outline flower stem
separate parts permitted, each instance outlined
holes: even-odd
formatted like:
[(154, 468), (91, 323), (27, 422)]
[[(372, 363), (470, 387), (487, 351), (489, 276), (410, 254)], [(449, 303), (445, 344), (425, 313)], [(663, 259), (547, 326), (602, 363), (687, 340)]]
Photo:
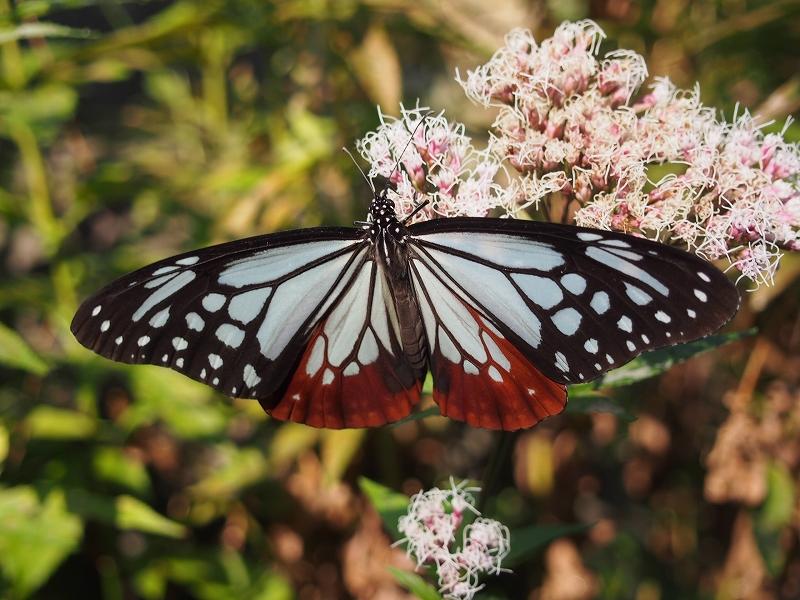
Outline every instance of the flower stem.
[(504, 465), (510, 458), (519, 432), (515, 431), (513, 432), (501, 431), (495, 434), (495, 445), (490, 455), (484, 472), (480, 495), (477, 508), (479, 512), (483, 514), (489, 498), (494, 494), (499, 483), (499, 478)]

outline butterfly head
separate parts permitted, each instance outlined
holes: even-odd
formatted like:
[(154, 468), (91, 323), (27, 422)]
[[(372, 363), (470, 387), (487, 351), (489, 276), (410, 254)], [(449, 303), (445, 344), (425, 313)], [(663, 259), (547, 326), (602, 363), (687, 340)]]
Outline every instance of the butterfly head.
[(369, 208), (370, 235), (374, 238), (386, 236), (398, 239), (402, 239), (406, 233), (406, 229), (399, 221), (396, 214), (393, 201), (387, 197), (387, 193), (385, 189), (375, 194)]

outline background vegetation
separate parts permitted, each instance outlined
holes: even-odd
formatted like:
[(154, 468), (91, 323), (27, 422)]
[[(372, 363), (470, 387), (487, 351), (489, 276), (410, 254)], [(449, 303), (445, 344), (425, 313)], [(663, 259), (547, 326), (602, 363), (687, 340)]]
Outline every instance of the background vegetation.
[[(80, 300), (105, 282), (152, 260), (211, 243), (289, 227), (349, 223), (363, 216), (370, 194), (341, 149), (377, 125), (376, 105), (395, 115), (399, 101), (420, 102), (462, 121), (479, 140), (492, 118), (469, 104), (453, 80), (454, 67), (468, 68), (486, 60), (513, 26), (527, 26), (545, 38), (562, 19), (595, 18), (610, 36), (606, 47), (630, 47), (645, 55), (652, 75), (668, 75), (682, 87), (701, 83), (703, 101), (731, 115), (737, 101), (782, 126), (784, 116), (800, 111), (800, 5), (797, 1), (701, 0), (430, 1), (408, 0), (181, 0), (176, 2), (93, 0), (0, 0), (0, 558), (0, 596), (12, 598), (396, 598), (407, 594), (385, 567), (411, 568), (400, 549), (391, 549), (378, 516), (356, 483), (362, 475), (407, 495), (453, 476), (481, 479), (496, 437), (437, 417), (379, 430), (331, 432), (272, 422), (254, 402), (231, 401), (164, 369), (121, 366), (96, 357), (72, 340), (67, 326)], [(577, 599), (590, 598), (797, 598), (800, 594), (800, 302), (800, 260), (788, 256), (774, 286), (749, 295), (731, 330), (759, 329), (757, 334), (677, 366), (664, 375), (614, 389), (611, 402), (587, 402), (514, 439), (513, 453), (497, 468), (487, 511), (516, 528), (538, 527), (534, 553), (493, 583), (485, 597)], [(545, 542), (560, 524), (573, 533), (546, 546)], [(786, 134), (797, 141), (800, 128), (791, 124)]]

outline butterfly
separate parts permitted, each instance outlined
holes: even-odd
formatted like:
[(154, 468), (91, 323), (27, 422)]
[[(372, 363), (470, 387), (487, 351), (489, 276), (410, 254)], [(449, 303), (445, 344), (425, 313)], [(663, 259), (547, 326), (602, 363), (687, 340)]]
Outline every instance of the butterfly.
[(272, 417), (327, 428), (371, 427), (406, 418), (420, 399), (426, 371), (433, 373), (433, 398), (443, 415), (482, 428), (509, 430), (527, 428), (564, 409), (568, 384), (588, 382), (648, 350), (700, 338), (720, 328), (735, 314), (740, 300), (735, 287), (719, 270), (693, 255), (659, 243), (618, 233), (544, 222), (474, 217), (441, 218), (408, 225), (399, 219), (385, 190), (374, 193), (367, 220), (355, 228), (325, 227), (280, 232), (217, 245), (163, 260), (118, 279), (83, 302), (70, 327), (78, 342), (102, 356), (125, 363), (146, 363), (169, 367), (233, 397), (256, 398)]

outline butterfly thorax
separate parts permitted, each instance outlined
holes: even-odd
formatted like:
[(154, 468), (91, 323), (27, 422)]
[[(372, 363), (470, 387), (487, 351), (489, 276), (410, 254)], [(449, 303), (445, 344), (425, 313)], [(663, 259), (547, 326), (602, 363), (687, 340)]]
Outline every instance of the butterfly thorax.
[(369, 227), (368, 234), (372, 243), (372, 249), (376, 262), (381, 270), (392, 292), (392, 297), (399, 324), (399, 334), (404, 353), (408, 356), (413, 367), (421, 372), (425, 371), (428, 357), (421, 317), (409, 271), (409, 249), (405, 241), (410, 232), (397, 217), (393, 202), (387, 198), (385, 189), (375, 195), (369, 207)]

